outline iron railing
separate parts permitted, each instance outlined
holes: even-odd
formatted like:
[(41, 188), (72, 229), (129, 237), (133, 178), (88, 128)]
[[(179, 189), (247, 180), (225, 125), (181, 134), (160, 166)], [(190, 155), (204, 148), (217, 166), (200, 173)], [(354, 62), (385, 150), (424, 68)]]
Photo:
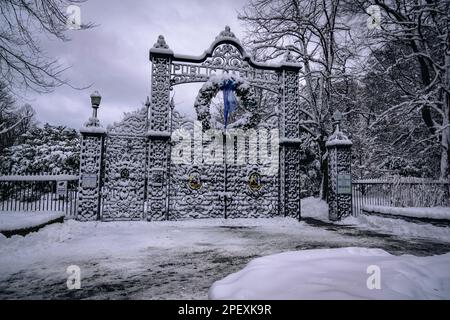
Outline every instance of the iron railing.
[(377, 179), (357, 180), (352, 182), (352, 195), (353, 215), (357, 215), (361, 213), (361, 208), (365, 205), (400, 207), (423, 207), (450, 206), (450, 181), (441, 181), (412, 178), (410, 179), (393, 179), (391, 180)]
[(53, 175), (45, 174), (40, 175), (12, 175), (0, 176), (0, 212), (27, 212), (31, 211), (40, 212), (64, 212), (67, 219), (76, 217), (77, 195), (78, 182), (79, 178), (78, 175), (64, 174)]

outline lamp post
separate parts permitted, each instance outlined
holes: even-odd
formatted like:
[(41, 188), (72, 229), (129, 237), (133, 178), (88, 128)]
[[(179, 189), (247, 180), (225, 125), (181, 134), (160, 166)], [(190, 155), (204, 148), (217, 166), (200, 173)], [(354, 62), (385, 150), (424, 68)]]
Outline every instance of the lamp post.
[(102, 98), (98, 91), (94, 91), (90, 96), (91, 100), (91, 105), (93, 109), (93, 113), (92, 116), (95, 120), (97, 117), (97, 109), (98, 109)]
[(340, 124), (342, 120), (343, 117), (341, 112), (337, 110), (333, 113), (332, 119), (333, 123), (333, 124), (335, 127), (335, 131), (339, 132), (340, 130)]

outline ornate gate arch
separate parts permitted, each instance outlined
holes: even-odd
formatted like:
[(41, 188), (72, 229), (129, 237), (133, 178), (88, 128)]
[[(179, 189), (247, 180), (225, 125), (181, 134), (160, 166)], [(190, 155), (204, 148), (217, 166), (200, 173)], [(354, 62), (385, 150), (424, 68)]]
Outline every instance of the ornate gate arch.
[[(225, 27), (206, 51), (198, 57), (174, 54), (161, 35), (150, 51), (150, 60), (152, 64), (151, 89), (151, 100), (146, 103), (147, 107), (127, 115), (124, 119), (105, 130), (100, 126), (96, 110), (99, 106), (93, 103), (94, 113), (82, 129), (82, 145), (80, 165), (81, 182), (78, 203), (78, 219), (83, 220), (159, 220), (195, 217), (290, 216), (300, 218), (300, 114), (298, 100), (299, 75), (300, 67), (287, 52), (284, 60), (277, 64), (265, 64), (254, 61), (246, 52), (229, 27)], [(245, 140), (245, 153), (239, 156), (233, 146), (223, 153), (225, 159), (235, 162), (243, 156), (245, 165), (227, 167), (227, 164), (206, 164), (192, 155), (193, 162), (189, 164), (178, 164), (173, 161), (171, 151), (178, 143), (172, 139), (173, 130), (183, 128), (195, 134), (195, 123), (183, 120), (174, 110), (170, 100), (170, 91), (174, 86), (185, 83), (206, 82), (212, 78), (225, 74), (233, 75), (252, 86), (278, 94), (278, 110), (269, 114), (258, 128), (266, 129), (277, 128), (280, 137), (277, 141), (279, 164), (276, 174), (270, 177), (259, 174), (265, 166), (258, 161), (252, 163), (247, 161), (252, 145), (257, 153), (274, 143), (275, 139), (266, 146), (261, 142), (265, 135), (258, 132), (254, 140)], [(208, 145), (208, 141), (193, 136), (193, 144)]]
[[(152, 63), (152, 88), (149, 121), (149, 150), (148, 195), (150, 219), (155, 220), (168, 218), (176, 208), (168, 203), (178, 196), (171, 192), (174, 183), (183, 184), (183, 182), (170, 178), (184, 176), (189, 175), (188, 168), (176, 167), (171, 166), (171, 146), (170, 139), (172, 131), (171, 122), (175, 117), (171, 117), (172, 111), (170, 104), (170, 89), (178, 84), (208, 81), (212, 76), (227, 73), (235, 74), (244, 79), (253, 86), (265, 89), (279, 94), (278, 126), (280, 138), (280, 166), (275, 189), (277, 208), (270, 211), (270, 215), (278, 214), (286, 216), (300, 217), (300, 128), (300, 115), (298, 101), (299, 72), (300, 66), (292, 60), (289, 52), (280, 64), (272, 65), (255, 62), (245, 51), (239, 41), (227, 26), (216, 38), (209, 48), (199, 57), (174, 54), (167, 44), (163, 36), (159, 36), (150, 53), (150, 59)], [(187, 203), (199, 199), (198, 190), (192, 190), (184, 195), (183, 201), (175, 202), (176, 206), (185, 203), (185, 212), (193, 209)], [(220, 175), (221, 170), (210, 166), (216, 180), (224, 180), (228, 177)], [(204, 207), (214, 211), (218, 205), (212, 199), (209, 203), (206, 199)], [(213, 193), (220, 193), (211, 181), (209, 186)], [(252, 171), (248, 173), (254, 180), (255, 176)], [(201, 195), (208, 199), (211, 193)], [(216, 212), (208, 216), (219, 216)], [(244, 174), (238, 171), (233, 174)], [(206, 174), (206, 180), (211, 175)], [(170, 172), (177, 169), (182, 171)], [(222, 196), (227, 197), (226, 191)], [(273, 191), (268, 194), (273, 196)]]

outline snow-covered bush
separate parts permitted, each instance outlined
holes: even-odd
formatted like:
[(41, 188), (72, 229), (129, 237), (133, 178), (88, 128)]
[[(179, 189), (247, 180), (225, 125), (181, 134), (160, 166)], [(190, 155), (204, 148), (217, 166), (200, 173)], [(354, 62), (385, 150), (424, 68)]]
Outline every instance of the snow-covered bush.
[(0, 170), (2, 174), (31, 174), (47, 172), (47, 173), (74, 172), (78, 171), (79, 163), (80, 138), (76, 130), (60, 126), (53, 126), (49, 124), (45, 124), (42, 128), (37, 127), (30, 130), (21, 137), (23, 142), (12, 146), (3, 150), (2, 154), (0, 154)]

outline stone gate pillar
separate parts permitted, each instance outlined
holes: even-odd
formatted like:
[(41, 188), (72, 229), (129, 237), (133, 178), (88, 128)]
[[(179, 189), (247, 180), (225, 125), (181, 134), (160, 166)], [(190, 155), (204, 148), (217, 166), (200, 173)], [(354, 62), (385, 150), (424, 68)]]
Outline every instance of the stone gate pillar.
[(171, 116), (170, 97), (170, 72), (173, 52), (166, 43), (163, 36), (159, 36), (157, 41), (150, 50), (150, 59), (152, 63), (151, 96), (151, 103), (149, 113), (149, 125), (147, 134), (148, 138), (148, 179), (147, 188), (148, 198), (147, 220), (163, 220), (168, 218), (168, 185), (169, 181), (168, 172), (170, 157), (170, 145), (171, 127), (170, 120)]
[(298, 93), (299, 85), (299, 72), (301, 67), (293, 60), (290, 53), (288, 52), (280, 66), (280, 81), (281, 85), (280, 90), (280, 138), (280, 209), (282, 215), (294, 217), (300, 220), (301, 216), (301, 202), (300, 198), (301, 192), (300, 169), (300, 113)]
[(333, 119), (335, 127), (334, 133), (329, 137), (326, 143), (328, 154), (328, 193), (329, 219), (333, 221), (339, 220), (344, 217), (352, 214), (352, 198), (351, 175), (351, 149), (352, 143), (340, 129), (340, 122), (342, 118), (341, 113), (337, 111), (333, 116)]
[(77, 220), (84, 221), (100, 220), (101, 190), (103, 166), (104, 139), (106, 131), (100, 124), (97, 114), (97, 110), (100, 104), (101, 97), (97, 91), (91, 95), (91, 102), (93, 110), (92, 116), (80, 130), (81, 136), (80, 165), (80, 179), (78, 192), (77, 211)]

